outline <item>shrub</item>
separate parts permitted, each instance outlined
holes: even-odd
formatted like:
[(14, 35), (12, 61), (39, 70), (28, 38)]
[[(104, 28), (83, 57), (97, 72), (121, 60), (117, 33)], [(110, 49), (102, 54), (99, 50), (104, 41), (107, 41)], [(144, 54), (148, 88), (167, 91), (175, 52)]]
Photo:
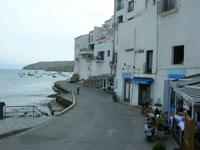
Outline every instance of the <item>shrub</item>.
[(152, 150), (166, 150), (166, 147), (164, 143), (162, 142), (156, 142), (153, 146)]
[(154, 106), (158, 107), (162, 107), (162, 104), (158, 103), (155, 103)]

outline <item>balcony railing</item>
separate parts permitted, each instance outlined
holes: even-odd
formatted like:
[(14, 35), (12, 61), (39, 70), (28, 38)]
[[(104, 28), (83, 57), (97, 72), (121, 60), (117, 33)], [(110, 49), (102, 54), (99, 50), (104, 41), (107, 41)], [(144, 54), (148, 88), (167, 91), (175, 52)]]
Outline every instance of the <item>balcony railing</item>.
[(118, 22), (116, 22), (112, 24), (113, 29), (114, 28), (117, 28), (118, 26)]
[(80, 55), (93, 55), (94, 51), (93, 50), (89, 50), (86, 48), (84, 49), (80, 49), (79, 53), (77, 54)]
[(178, 10), (177, 4), (177, 0), (160, 0), (158, 3), (158, 14), (161, 14), (169, 12), (173, 12)]
[(118, 3), (117, 10), (118, 11), (124, 8), (124, 4), (123, 3), (120, 3), (119, 5)]
[(89, 50), (87, 48), (83, 48), (79, 50), (81, 51), (80, 52)]
[(94, 59), (96, 62), (100, 62), (104, 61), (104, 58), (101, 56), (95, 56)]
[(152, 74), (152, 66), (153, 64), (151, 63), (147, 64), (149, 63), (143, 63), (143, 68), (142, 72), (145, 74)]

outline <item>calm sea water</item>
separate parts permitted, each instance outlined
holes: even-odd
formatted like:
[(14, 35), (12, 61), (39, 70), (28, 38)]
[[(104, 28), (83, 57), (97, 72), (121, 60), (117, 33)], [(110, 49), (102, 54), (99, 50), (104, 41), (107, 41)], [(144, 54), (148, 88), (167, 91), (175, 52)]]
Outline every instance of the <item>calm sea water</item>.
[[(35, 71), (23, 70), (1, 70), (0, 68), (0, 102), (5, 102), (7, 106), (16, 106), (33, 105), (37, 106), (40, 109), (46, 112), (49, 112), (47, 104), (52, 99), (47, 97), (50, 94), (56, 93), (52, 90), (52, 86), (54, 82), (61, 80), (65, 80), (70, 77), (71, 77), (72, 73), (64, 73), (61, 75), (56, 74), (53, 78), (52, 74), (56, 72)], [(32, 76), (26, 74), (30, 73)]]

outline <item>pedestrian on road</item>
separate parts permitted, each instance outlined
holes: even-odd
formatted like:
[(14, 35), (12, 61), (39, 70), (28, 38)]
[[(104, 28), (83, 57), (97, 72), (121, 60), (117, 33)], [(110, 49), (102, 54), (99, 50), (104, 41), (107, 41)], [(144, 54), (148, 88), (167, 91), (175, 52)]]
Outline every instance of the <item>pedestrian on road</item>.
[(77, 95), (79, 95), (80, 87), (79, 82), (77, 85)]

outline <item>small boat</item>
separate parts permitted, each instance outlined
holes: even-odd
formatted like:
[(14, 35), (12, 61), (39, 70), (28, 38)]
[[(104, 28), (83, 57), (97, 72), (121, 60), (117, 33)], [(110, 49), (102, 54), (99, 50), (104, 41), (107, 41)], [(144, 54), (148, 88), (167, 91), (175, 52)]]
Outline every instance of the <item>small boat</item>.
[(26, 74), (29, 76), (33, 76), (34, 74), (30, 72)]
[(21, 77), (23, 77), (25, 76), (21, 73), (19, 73), (17, 74)]

